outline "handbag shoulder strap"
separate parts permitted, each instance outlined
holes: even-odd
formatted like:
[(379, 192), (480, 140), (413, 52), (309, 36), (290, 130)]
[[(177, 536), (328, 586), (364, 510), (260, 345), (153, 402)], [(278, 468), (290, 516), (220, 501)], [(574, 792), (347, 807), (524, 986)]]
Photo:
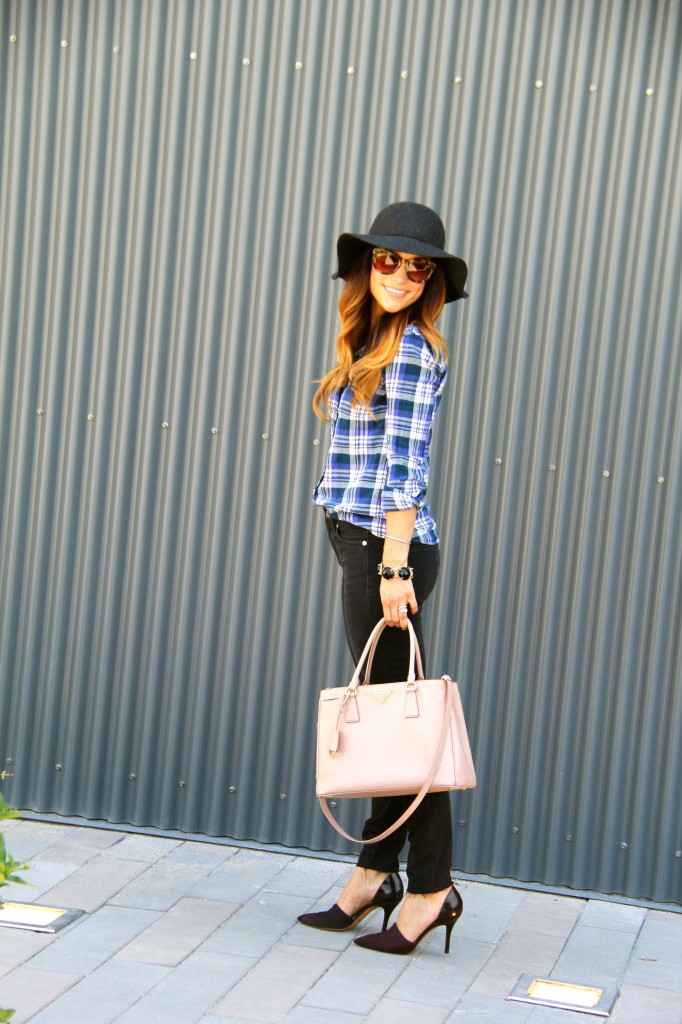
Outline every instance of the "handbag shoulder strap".
[(443, 720), (443, 725), (437, 751), (429, 773), (420, 790), (404, 813), (387, 829), (379, 835), (367, 840), (360, 839), (353, 837), (342, 828), (335, 819), (324, 797), (318, 798), (322, 810), (326, 818), (343, 837), (353, 842), (365, 845), (379, 842), (400, 828), (414, 812), (427, 794), (440, 764), (445, 747), (452, 709), (452, 680), (447, 676), (441, 677), (446, 688), (446, 705)]

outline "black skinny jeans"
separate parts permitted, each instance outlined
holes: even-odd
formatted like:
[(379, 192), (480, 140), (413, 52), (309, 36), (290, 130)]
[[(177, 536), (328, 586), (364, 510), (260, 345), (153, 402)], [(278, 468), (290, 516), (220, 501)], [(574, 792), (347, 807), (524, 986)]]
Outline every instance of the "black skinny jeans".
[[(400, 829), (378, 843), (364, 846), (357, 862), (359, 866), (382, 872), (398, 871), (400, 854), (407, 838), (409, 842), (407, 865), (408, 892), (418, 894), (437, 892), (451, 886), (452, 832), (449, 792), (428, 794), (417, 809)], [(371, 631), (383, 615), (377, 566), (382, 560), (384, 541), (365, 529), (325, 516), (330, 541), (342, 571), (342, 597), (346, 636), (353, 660), (357, 664)], [(380, 638), (373, 664), (371, 683), (385, 683), (406, 680), (409, 664), (409, 635), (407, 630), (387, 626)], [(426, 675), (421, 612), (423, 604), (433, 589), (438, 575), (440, 559), (438, 546), (412, 542), (408, 561), (414, 569), (413, 581), (419, 612), (410, 616), (416, 634)], [(371, 813), (364, 826), (362, 839), (372, 838), (388, 828), (412, 802), (411, 796), (372, 798)]]

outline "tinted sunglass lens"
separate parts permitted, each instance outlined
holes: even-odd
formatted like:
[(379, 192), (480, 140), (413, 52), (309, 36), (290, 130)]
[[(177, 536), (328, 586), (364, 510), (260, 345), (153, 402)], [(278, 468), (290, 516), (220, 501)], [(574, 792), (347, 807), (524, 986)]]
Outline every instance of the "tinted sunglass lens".
[(376, 270), (383, 275), (389, 275), (395, 273), (399, 266), (401, 261), (390, 252), (383, 250), (374, 250), (373, 257), (373, 263)]
[(432, 265), (429, 261), (419, 260), (409, 260), (406, 264), (406, 272), (409, 279), (415, 283), (423, 283), (430, 277)]
[(407, 261), (405, 268), (408, 274), (408, 278), (418, 286), (429, 280), (430, 276), (433, 271), (433, 265), (430, 260), (424, 259), (411, 259)]

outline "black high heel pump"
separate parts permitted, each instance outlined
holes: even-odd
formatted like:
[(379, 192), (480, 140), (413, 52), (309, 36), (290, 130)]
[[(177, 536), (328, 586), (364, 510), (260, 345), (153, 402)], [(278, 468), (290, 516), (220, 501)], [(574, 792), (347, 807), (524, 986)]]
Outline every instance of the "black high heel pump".
[(412, 953), (422, 939), (432, 930), (442, 925), (446, 928), (445, 946), (444, 953), (449, 953), (451, 932), (453, 928), (463, 911), (463, 900), (453, 884), (446, 897), (437, 918), (413, 941), (408, 940), (400, 931), (396, 923), (386, 931), (360, 936), (354, 940), (358, 946), (380, 952), (401, 955), (407, 955)]
[(336, 904), (327, 911), (303, 914), (298, 917), (299, 922), (309, 927), (323, 930), (336, 931), (344, 931), (352, 928), (374, 909), (383, 909), (384, 917), (382, 933), (386, 930), (390, 916), (393, 911), (403, 898), (403, 884), (398, 872), (393, 872), (381, 884), (371, 902), (367, 903), (352, 915), (348, 915)]

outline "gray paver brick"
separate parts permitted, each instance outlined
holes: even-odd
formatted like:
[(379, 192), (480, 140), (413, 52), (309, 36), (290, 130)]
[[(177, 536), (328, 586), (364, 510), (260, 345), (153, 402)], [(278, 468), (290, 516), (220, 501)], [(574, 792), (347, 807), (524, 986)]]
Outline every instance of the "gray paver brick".
[(409, 964), (410, 960), (406, 957), (391, 956), (362, 949), (351, 943), (319, 980), (302, 999), (302, 1005), (331, 1010), (342, 1006), (345, 1011), (361, 1015), (369, 1013)]
[(421, 1024), (443, 1024), (450, 1011), (442, 1006), (427, 1005), (390, 998), (383, 998), (365, 1019), (368, 1024), (413, 1024), (417, 1021)]
[[(527, 1021), (532, 1009), (529, 1005), (520, 1003), (507, 1001), (503, 998), (467, 993), (458, 1004), (453, 1012), (446, 1020), (446, 1024), (523, 1024)], [(579, 1018), (572, 1024), (580, 1024)]]
[(443, 954), (444, 929), (438, 929), (429, 934), (413, 956), (402, 958), (407, 965), (386, 993), (388, 997), (415, 1003), (451, 1008), (457, 1004), (493, 953), (494, 945), (456, 935), (456, 927), (453, 933), (450, 954)]
[[(629, 984), (672, 991), (682, 994), (682, 915), (651, 912), (643, 925), (633, 949), (631, 958), (625, 970), (623, 980)], [(682, 997), (681, 1000), (680, 1024), (682, 1024)]]
[(239, 848), (222, 844), (205, 843), (196, 841), (185, 841), (171, 852), (168, 859), (179, 864), (189, 864), (206, 865), (212, 870), (239, 853)]
[(21, 930), (16, 930), (3, 927), (0, 931), (0, 978), (16, 967), (30, 959), (36, 954), (51, 944), (55, 940), (53, 935), (44, 934)]
[[(78, 865), (50, 861), (46, 860), (29, 860), (29, 868), (20, 874), (27, 884), (12, 883), (2, 888), (3, 901), (32, 902), (45, 902), (44, 897), (46, 893), (51, 892), (78, 869)], [(7, 847), (15, 860), (23, 859), (22, 855), (18, 856), (13, 846), (7, 841)], [(50, 895), (49, 902), (57, 906), (73, 906), (73, 904), (61, 904)]]
[(12, 1024), (20, 1024), (33, 1018), (39, 1011), (48, 1006), (63, 993), (81, 980), (80, 974), (37, 970), (31, 967), (19, 967), (6, 976), (0, 983), (0, 1007), (15, 1009), (15, 1014), (12, 1018)]
[(326, 950), (297, 948), (290, 946), (279, 946), (270, 951), (212, 1010), (214, 1015), (242, 1018), (249, 1021), (278, 1022), (298, 1003), (309, 989), (328, 969), (333, 962), (335, 954)]
[(580, 918), (580, 924), (584, 926), (607, 928), (616, 931), (624, 931), (638, 933), (647, 915), (647, 911), (643, 908), (601, 900), (590, 899)]
[(138, 1002), (117, 1019), (117, 1024), (152, 1024), (157, 1021), (163, 1024), (194, 1024), (252, 968), (256, 961), (245, 957), (234, 957), (197, 952), (191, 955), (181, 964), (164, 978)]
[(349, 866), (331, 861), (311, 860), (306, 863), (302, 863), (302, 858), (296, 858), (289, 863), (272, 879), (264, 886), (270, 891), (293, 895), (308, 896), (312, 900), (318, 899), (326, 894), (332, 886), (340, 886), (339, 893), (350, 871)]
[(28, 821), (24, 819), (11, 819), (3, 822), (2, 828), (7, 840), (7, 845), (17, 861), (31, 858), (54, 842), (64, 841), (68, 837), (76, 833), (76, 829), (62, 826), (56, 826), (46, 823)]
[(142, 910), (104, 906), (92, 915), (78, 919), (68, 930), (58, 935), (52, 943), (33, 958), (30, 965), (44, 970), (76, 972), (83, 975), (88, 974), (105, 962), (159, 917), (156, 913)]
[(31, 862), (34, 866), (42, 861), (65, 864), (75, 870), (101, 853), (99, 849), (92, 845), (78, 842), (75, 837), (61, 842), (52, 843), (33, 857)]
[(226, 920), (236, 909), (232, 903), (184, 898), (116, 954), (116, 959), (172, 966), (178, 965)]
[(104, 904), (132, 879), (148, 869), (148, 863), (122, 860), (98, 859), (86, 864), (71, 874), (68, 878), (44, 893), (44, 897), (57, 906), (77, 908), (89, 911), (93, 911)]
[(235, 903), (246, 903), (291, 861), (293, 857), (250, 850), (241, 850), (237, 854), (222, 864), (190, 891), (192, 896), (209, 899), (221, 899)]
[(586, 927), (579, 924), (572, 932), (552, 971), (551, 977), (557, 980), (572, 982), (578, 984), (612, 988), (618, 985), (631, 954), (635, 938), (634, 933)]
[(470, 888), (468, 892), (463, 893), (464, 909), (462, 916), (455, 926), (456, 930), (459, 935), (485, 942), (496, 942), (504, 935), (515, 915), (519, 904), (508, 900), (503, 901), (498, 904), (490, 898), (481, 899)]
[(682, 1024), (682, 1001), (678, 993), (659, 990), (623, 983), (618, 996), (608, 1024)]
[(570, 897), (560, 897), (545, 893), (529, 892), (524, 895), (510, 924), (510, 928), (517, 932), (527, 931), (532, 934), (555, 935), (567, 938), (586, 907), (586, 900)]
[(105, 859), (130, 859), (142, 862), (152, 863), (167, 855), (175, 848), (182, 845), (182, 840), (177, 840), (154, 836), (149, 836), (141, 834), (124, 834), (120, 841), (102, 854)]
[[(282, 1024), (364, 1024), (367, 1018), (363, 1015), (352, 1014), (338, 1009), (334, 1010), (325, 1010), (316, 1007), (312, 1008), (299, 1005), (292, 1010), (284, 1019)], [(211, 1022), (202, 1022), (202, 1024), (211, 1024)], [(219, 1024), (225, 1024), (224, 1020)]]
[(532, 973), (548, 978), (565, 946), (565, 939), (561, 936), (524, 931), (509, 931), (495, 947), (489, 959), (471, 985), (470, 990), (475, 996), (504, 998), (512, 991), (520, 976)]
[(135, 878), (115, 895), (110, 902), (119, 905), (161, 910), (166, 910), (172, 907), (215, 868), (215, 862), (184, 862), (175, 858), (173, 849), (169, 855), (151, 864), (144, 873)]
[(115, 961), (109, 961), (74, 986), (31, 1020), (31, 1024), (112, 1024), (118, 1017), (164, 977), (169, 969), (165, 967)]
[[(242, 907), (236, 909), (235, 914), (211, 936), (204, 945), (204, 950), (216, 953), (230, 953), (256, 957), (264, 955), (281, 937), (291, 930), (299, 914), (305, 910), (305, 902), (299, 897), (286, 896), (282, 894), (262, 890), (259, 894)], [(305, 941), (299, 937), (299, 948), (306, 945)], [(312, 931), (297, 925), (297, 930)]]

